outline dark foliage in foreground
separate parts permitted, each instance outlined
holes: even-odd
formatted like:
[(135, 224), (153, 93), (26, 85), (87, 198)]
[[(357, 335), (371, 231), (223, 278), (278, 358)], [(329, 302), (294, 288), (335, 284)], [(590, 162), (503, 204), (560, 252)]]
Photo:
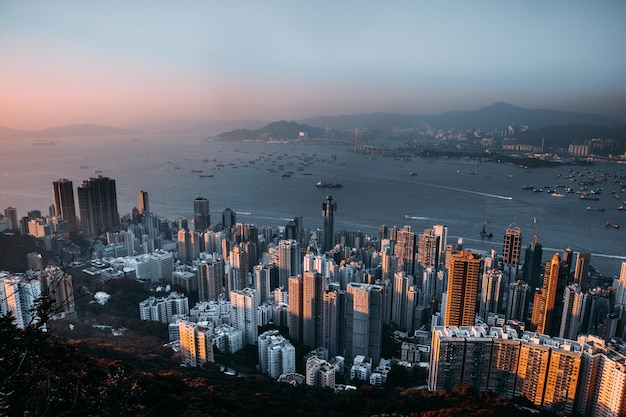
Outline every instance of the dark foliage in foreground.
[(142, 359), (134, 355), (130, 362), (111, 358), (120, 357), (113, 346), (108, 357), (104, 348), (98, 349), (98, 358), (84, 354), (78, 342), (70, 343), (44, 332), (34, 326), (21, 330), (14, 326), (10, 317), (2, 317), (0, 321), (0, 415), (17, 416), (161, 416), (247, 416), (268, 415), (335, 416), (346, 415), (367, 416), (385, 414), (409, 416), (489, 416), (506, 415), (510, 417), (530, 415), (505, 401), (488, 393), (479, 393), (466, 387), (439, 393), (404, 388), (382, 389), (364, 386), (357, 390), (335, 394), (329, 390), (278, 383), (258, 374), (241, 377), (228, 376), (220, 373), (217, 364), (201, 369), (179, 367), (179, 358), (172, 358), (169, 362), (162, 357), (161, 369), (148, 371), (154, 367), (139, 363)]

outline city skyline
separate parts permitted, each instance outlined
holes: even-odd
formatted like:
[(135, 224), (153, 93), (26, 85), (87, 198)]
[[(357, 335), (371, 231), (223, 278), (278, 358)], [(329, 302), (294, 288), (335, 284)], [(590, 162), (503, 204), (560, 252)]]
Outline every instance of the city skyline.
[(475, 109), (501, 100), (527, 108), (555, 108), (596, 113), (622, 119), (626, 111), (626, 58), (621, 51), (626, 4), (610, 0), (600, 5), (582, 2), (495, 4), (486, 2), (435, 4), (420, 2), (399, 2), (392, 8), (380, 4), (335, 3), (293, 4), (287, 2), (214, 4), (192, 1), (176, 5), (164, 2), (111, 3), (102, 4), (71, 1), (0, 4), (0, 53), (5, 63), (0, 71), (0, 86), (4, 96), (0, 126), (24, 129), (37, 129), (77, 123), (91, 123), (124, 126), (167, 119), (238, 120), (299, 119), (317, 114), (334, 115), (380, 111), (413, 114), (433, 114), (445, 111)]

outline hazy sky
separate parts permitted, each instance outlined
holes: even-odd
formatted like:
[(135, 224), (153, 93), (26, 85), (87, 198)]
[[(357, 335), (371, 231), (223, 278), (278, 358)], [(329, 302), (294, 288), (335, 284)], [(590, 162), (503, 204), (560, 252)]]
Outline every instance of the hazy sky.
[(500, 100), (523, 107), (589, 111), (626, 119), (626, 0), (434, 1), (179, 1), (0, 0), (0, 126), (31, 129), (85, 122), (124, 126), (137, 122), (172, 118), (294, 120), (316, 114), (334, 115), (378, 111), (410, 113), (428, 113), (479, 108)]

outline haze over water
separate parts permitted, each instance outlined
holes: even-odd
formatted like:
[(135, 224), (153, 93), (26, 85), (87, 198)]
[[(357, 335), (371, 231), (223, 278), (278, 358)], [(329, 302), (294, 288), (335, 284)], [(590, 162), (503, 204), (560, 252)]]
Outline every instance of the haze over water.
[[(53, 201), (52, 182), (60, 177), (73, 181), (75, 189), (87, 177), (101, 175), (116, 179), (119, 213), (124, 215), (137, 205), (137, 191), (142, 190), (149, 192), (151, 211), (171, 219), (177, 216), (193, 217), (193, 198), (200, 196), (209, 198), (212, 222), (220, 222), (223, 209), (230, 208), (237, 212), (237, 222), (284, 226), (291, 217), (303, 215), (304, 227), (311, 229), (322, 227), (321, 204), (329, 193), (337, 203), (336, 230), (362, 231), (376, 236), (379, 225), (403, 227), (408, 224), (417, 234), (436, 224), (448, 225), (448, 244), (462, 237), (466, 248), (487, 251), (493, 248), (500, 253), (505, 228), (515, 221), (522, 229), (522, 245), (525, 249), (535, 234), (534, 218), (545, 259), (569, 246), (576, 252), (592, 252), (591, 264), (603, 274), (609, 276), (618, 275), (622, 260), (626, 260), (626, 212), (616, 209), (626, 198), (612, 179), (600, 185), (604, 190), (599, 201), (580, 201), (577, 194), (566, 194), (561, 198), (520, 189), (523, 185), (576, 187), (564, 177), (572, 170), (582, 173), (584, 169), (626, 176), (626, 165), (598, 164), (592, 167), (568, 166), (527, 170), (509, 165), (452, 159), (423, 159), (399, 160), (353, 153), (350, 146), (327, 145), (208, 142), (199, 137), (188, 135), (146, 135), (88, 138), (59, 138), (52, 146), (34, 146), (31, 139), (9, 140), (3, 142), (3, 164), (0, 170), (0, 208), (17, 207), (18, 217), (35, 208), (46, 214)], [(340, 189), (318, 188), (314, 185), (319, 180), (342, 183)], [(494, 238), (481, 238), (480, 232), (484, 223)], [(605, 228), (606, 220), (622, 225), (621, 229)], [(591, 203), (594, 207), (606, 209), (602, 212), (585, 210)], [(280, 166), (293, 174), (289, 177), (282, 177)], [(610, 190), (615, 190), (621, 199), (615, 199)], [(198, 171), (214, 177), (200, 177)]]

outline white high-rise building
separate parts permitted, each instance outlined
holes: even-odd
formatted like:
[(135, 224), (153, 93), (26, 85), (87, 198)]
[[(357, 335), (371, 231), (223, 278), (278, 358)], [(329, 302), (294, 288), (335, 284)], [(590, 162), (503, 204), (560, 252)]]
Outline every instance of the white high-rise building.
[(302, 272), (302, 264), (300, 251), (301, 247), (299, 242), (289, 239), (291, 240), (281, 240), (278, 245), (279, 282), (279, 286), (286, 288), (288, 288), (288, 279), (293, 276), (300, 275)]
[(258, 298), (258, 292), (252, 288), (245, 288), (242, 290), (235, 290), (230, 292), (231, 310), (231, 325), (244, 333), (244, 344), (253, 344), (257, 343), (258, 335), (258, 326), (257, 309), (260, 304)]
[(36, 280), (29, 280), (24, 276), (12, 276), (1, 279), (3, 290), (2, 304), (4, 304), (2, 310), (13, 314), (16, 325), (21, 328), (25, 328), (38, 320), (32, 309), (36, 301), (41, 295), (40, 283)]

